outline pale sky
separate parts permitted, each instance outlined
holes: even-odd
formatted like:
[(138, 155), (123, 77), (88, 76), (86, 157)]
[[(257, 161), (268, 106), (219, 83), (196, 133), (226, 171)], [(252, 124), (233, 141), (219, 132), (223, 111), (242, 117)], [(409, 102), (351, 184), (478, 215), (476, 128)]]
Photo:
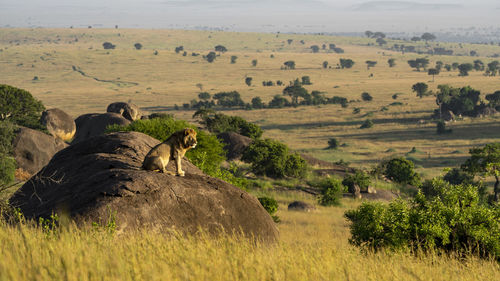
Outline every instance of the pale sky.
[[(116, 24), (122, 27), (143, 28), (192, 28), (201, 26), (226, 28), (230, 30), (249, 31), (328, 32), (358, 32), (370, 29), (389, 31), (435, 31), (454, 27), (485, 26), (500, 27), (500, 0), (411, 0), (387, 1), (370, 1), (379, 3), (363, 10), (354, 8), (371, 0), (354, 0), (350, 1), (328, 0), (148, 0), (0, 0), (0, 27), (8, 26), (17, 27), (82, 27), (90, 25), (97, 27), (112, 27)], [(428, 4), (413, 6), (401, 5), (401, 2)], [(457, 4), (460, 6), (429, 6), (429, 4)]]

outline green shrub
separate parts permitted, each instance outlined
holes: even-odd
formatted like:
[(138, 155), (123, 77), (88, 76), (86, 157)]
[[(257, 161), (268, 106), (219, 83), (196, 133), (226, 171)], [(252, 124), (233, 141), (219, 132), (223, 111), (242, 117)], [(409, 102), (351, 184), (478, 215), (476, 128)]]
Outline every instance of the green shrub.
[(339, 179), (332, 177), (322, 179), (317, 186), (321, 188), (321, 192), (318, 198), (318, 203), (323, 206), (333, 206), (340, 205), (340, 200), (344, 191), (345, 187), (344, 187)]
[(366, 119), (362, 124), (360, 127), (360, 129), (370, 128), (373, 127), (374, 124), (372, 120), (370, 119)]
[(328, 141), (328, 149), (337, 149), (339, 145), (339, 141), (335, 138), (330, 138)]
[(278, 208), (278, 203), (274, 198), (268, 197), (259, 197), (258, 199), (261, 204), (264, 208), (271, 216), (276, 223), (278, 223), (280, 220), (278, 216), (274, 215), (277, 212)]
[(8, 156), (4, 154), (0, 154), (0, 187), (10, 184), (14, 179), (14, 175), (16, 167), (16, 162), (13, 158)]
[(229, 132), (235, 132), (240, 134), (251, 138), (256, 139), (261, 137), (263, 132), (261, 128), (257, 125), (249, 122), (242, 118), (238, 116), (230, 116), (218, 113), (214, 115), (207, 115), (203, 117), (203, 121), (207, 127), (209, 131), (216, 133)]
[(220, 171), (220, 165), (225, 159), (225, 152), (223, 148), (224, 147), (215, 136), (196, 129), (196, 127), (182, 120), (175, 120), (168, 116), (163, 118), (158, 118), (143, 120), (137, 120), (126, 126), (113, 125), (108, 128), (107, 132), (124, 131), (132, 131), (141, 132), (159, 140), (164, 141), (175, 132), (189, 127), (196, 130), (198, 143), (197, 147), (188, 151), (186, 156), (190, 161), (204, 172), (213, 176)]
[(440, 250), (457, 253), (461, 255), (476, 254), (485, 257), (492, 257), (500, 261), (500, 207), (480, 204), (477, 187), (472, 185), (447, 185), (446, 188), (436, 188), (439, 192), (439, 196), (427, 198), (420, 192), (412, 201), (396, 200), (387, 205), (379, 203), (363, 203), (358, 209), (348, 211), (344, 214), (351, 223), (350, 228), (351, 234), (350, 243), (355, 245), (374, 250), (379, 250), (383, 248), (396, 249), (409, 248), (415, 250)]
[(15, 127), (11, 122), (7, 121), (0, 121), (0, 155), (5, 154), (3, 155), (7, 155), (11, 154), (12, 150), (12, 143), (15, 136), (14, 131)]
[(295, 177), (301, 177), (305, 174), (306, 164), (304, 160), (297, 154), (289, 155), (288, 147), (284, 144), (274, 140), (268, 139), (263, 140), (259, 139), (253, 142), (244, 152), (241, 159), (246, 162), (250, 163), (252, 172), (258, 175), (264, 175), (275, 178), (282, 178), (286, 176)]
[(474, 176), (458, 168), (454, 168), (450, 170), (443, 176), (443, 179), (451, 184), (457, 185), (460, 184), (472, 184), (474, 181)]
[(39, 121), (41, 114), (45, 109), (41, 101), (36, 100), (28, 91), (10, 86), (6, 85), (0, 84), (0, 121), (9, 121), (15, 124), (35, 129), (43, 129), (43, 127)]
[(361, 95), (363, 101), (372, 101), (373, 99), (373, 97), (367, 92), (363, 92)]
[(354, 185), (356, 185), (360, 187), (360, 189), (367, 189), (371, 182), (369, 175), (362, 171), (358, 170), (353, 174), (346, 174), (342, 182), (342, 186), (343, 185), (347, 188), (349, 192), (354, 189)]
[(398, 158), (394, 158), (387, 161), (382, 162), (376, 169), (380, 169), (380, 173), (384, 175), (389, 179), (397, 183), (410, 184), (416, 186), (420, 186), (420, 176), (414, 170), (414, 163), (411, 161), (402, 157)]

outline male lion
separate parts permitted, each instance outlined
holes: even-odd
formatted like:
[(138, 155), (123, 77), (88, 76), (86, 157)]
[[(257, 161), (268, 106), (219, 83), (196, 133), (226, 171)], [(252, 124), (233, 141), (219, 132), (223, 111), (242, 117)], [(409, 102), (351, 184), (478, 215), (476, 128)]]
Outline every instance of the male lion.
[(146, 156), (143, 163), (142, 168), (146, 170), (159, 171), (165, 173), (174, 174), (167, 171), (166, 167), (170, 159), (176, 160), (177, 176), (184, 176), (185, 172), (181, 168), (181, 160), (189, 149), (194, 148), (197, 144), (196, 133), (193, 129), (187, 128), (182, 130), (178, 131), (173, 134), (165, 141), (152, 148), (150, 152)]

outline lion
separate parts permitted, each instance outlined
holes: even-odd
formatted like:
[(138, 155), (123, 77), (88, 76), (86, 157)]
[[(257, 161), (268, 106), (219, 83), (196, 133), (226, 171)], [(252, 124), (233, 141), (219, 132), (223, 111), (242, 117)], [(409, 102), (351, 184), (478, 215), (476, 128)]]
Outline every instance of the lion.
[(181, 160), (189, 149), (195, 148), (197, 144), (196, 131), (189, 128), (187, 128), (176, 132), (170, 136), (167, 140), (153, 147), (146, 156), (141, 167), (145, 170), (158, 171), (165, 173), (173, 174), (172, 172), (168, 172), (166, 169), (169, 160), (175, 160), (177, 172), (177, 176), (184, 176), (185, 174), (181, 167)]

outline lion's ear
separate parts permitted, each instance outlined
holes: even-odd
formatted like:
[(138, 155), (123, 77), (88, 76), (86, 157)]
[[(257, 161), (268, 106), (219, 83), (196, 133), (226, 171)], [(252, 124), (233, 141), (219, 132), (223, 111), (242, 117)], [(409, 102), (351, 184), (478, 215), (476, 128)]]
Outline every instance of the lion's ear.
[(185, 136), (189, 135), (191, 129), (187, 128), (184, 130), (184, 134)]

